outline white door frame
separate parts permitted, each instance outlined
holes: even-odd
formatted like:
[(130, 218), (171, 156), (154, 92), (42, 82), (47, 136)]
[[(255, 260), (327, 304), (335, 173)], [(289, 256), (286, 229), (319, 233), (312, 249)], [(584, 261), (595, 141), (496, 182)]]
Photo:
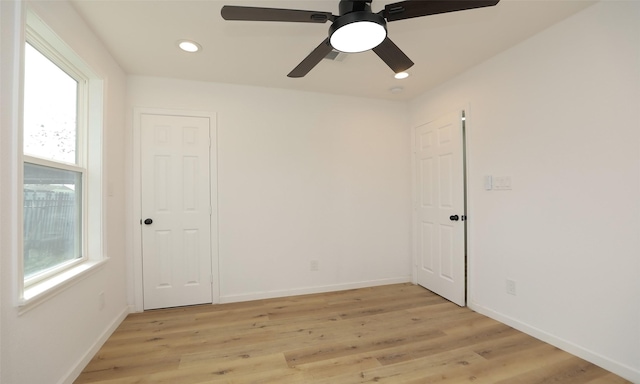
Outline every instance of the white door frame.
[[(469, 179), (469, 148), (468, 144), (469, 140), (469, 121), (470, 109), (468, 104), (454, 109), (458, 111), (465, 113), (462, 127), (463, 157), (464, 181), (463, 179), (464, 197), (464, 208), (466, 217), (463, 222), (465, 226), (465, 272), (466, 280), (465, 285), (466, 293), (466, 307), (472, 302), (472, 270), (471, 258), (469, 254), (471, 238), (471, 220), (468, 218), (471, 217), (468, 191)], [(434, 121), (447, 114), (445, 113), (439, 113), (436, 115), (430, 115), (425, 119), (418, 123), (414, 123), (409, 127), (411, 139), (411, 155), (412, 191), (412, 263), (413, 263), (411, 280), (413, 284), (418, 284), (418, 252), (417, 241), (418, 237), (417, 218), (418, 194), (417, 172), (416, 161), (416, 147), (415, 128)]]
[(150, 108), (134, 108), (132, 158), (133, 162), (132, 177), (132, 210), (130, 218), (133, 229), (132, 239), (133, 247), (133, 288), (134, 298), (133, 311), (138, 312), (143, 312), (143, 277), (142, 254), (142, 227), (139, 223), (142, 217), (141, 196), (141, 115), (145, 114), (158, 115), (166, 115), (209, 118), (210, 124), (211, 145), (210, 150), (210, 190), (213, 195), (211, 199), (212, 212), (211, 217), (211, 246), (212, 274), (215, 280), (212, 285), (212, 299), (214, 304), (220, 302), (219, 274), (218, 231), (217, 171), (217, 121), (215, 112)]

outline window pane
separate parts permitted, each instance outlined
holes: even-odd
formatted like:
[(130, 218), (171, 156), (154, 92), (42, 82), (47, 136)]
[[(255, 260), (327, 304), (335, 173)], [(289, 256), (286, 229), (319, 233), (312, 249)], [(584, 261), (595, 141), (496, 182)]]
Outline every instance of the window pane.
[(57, 161), (76, 163), (76, 147), (78, 82), (62, 70), (29, 44), (25, 46), (24, 132), (24, 153), (30, 155)]
[(81, 221), (82, 173), (25, 163), (24, 168), (24, 278), (26, 279), (56, 266), (81, 257)]

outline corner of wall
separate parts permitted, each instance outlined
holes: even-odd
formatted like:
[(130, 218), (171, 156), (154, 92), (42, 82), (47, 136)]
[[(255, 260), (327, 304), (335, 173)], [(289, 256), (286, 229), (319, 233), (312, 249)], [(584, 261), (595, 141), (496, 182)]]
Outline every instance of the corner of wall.
[(125, 319), (129, 313), (132, 313), (132, 308), (128, 305), (107, 327), (100, 335), (88, 350), (78, 360), (61, 379), (57, 384), (72, 384), (78, 377), (82, 371), (92, 359), (111, 335)]

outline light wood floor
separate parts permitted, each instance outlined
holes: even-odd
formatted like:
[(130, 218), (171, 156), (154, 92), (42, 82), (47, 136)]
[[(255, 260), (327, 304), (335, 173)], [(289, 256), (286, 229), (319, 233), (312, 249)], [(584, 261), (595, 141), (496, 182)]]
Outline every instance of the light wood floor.
[(152, 383), (185, 384), (208, 383), (325, 383), (338, 384), (361, 383), (552, 383), (629, 383), (600, 368), (466, 308), (461, 308), (422, 288), (408, 283), (338, 292), (231, 304), (188, 307), (139, 313), (128, 316), (84, 370), (75, 383)]

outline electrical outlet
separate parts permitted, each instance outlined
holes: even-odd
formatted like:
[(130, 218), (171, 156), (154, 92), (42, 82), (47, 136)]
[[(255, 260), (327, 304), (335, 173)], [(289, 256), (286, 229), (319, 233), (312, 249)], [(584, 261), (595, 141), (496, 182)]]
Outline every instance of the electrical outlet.
[(516, 296), (516, 282), (513, 280), (507, 279), (506, 282), (506, 293), (512, 295)]
[(105, 296), (104, 292), (100, 292), (99, 295), (99, 309), (102, 310), (105, 306)]
[(319, 261), (317, 260), (311, 260), (310, 263), (310, 271), (319, 271)]

